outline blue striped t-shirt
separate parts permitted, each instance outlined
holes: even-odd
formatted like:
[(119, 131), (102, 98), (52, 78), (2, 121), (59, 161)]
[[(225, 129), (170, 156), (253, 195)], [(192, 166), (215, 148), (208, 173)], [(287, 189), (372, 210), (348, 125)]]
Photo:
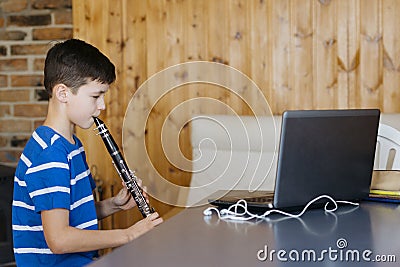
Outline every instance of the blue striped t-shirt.
[(74, 136), (75, 144), (72, 144), (59, 134), (47, 126), (40, 126), (35, 131), (27, 143), (18, 163), (14, 179), (14, 197), (12, 205), (12, 223), (15, 260), (18, 266), (82, 266), (91, 262), (96, 255), (95, 251), (81, 253), (61, 254), (53, 254), (47, 245), (44, 235), (40, 211), (60, 208), (69, 210), (69, 225), (80, 229), (93, 230), (99, 229), (92, 191), (96, 187), (87, 165), (85, 153), (82, 144), (78, 138)]

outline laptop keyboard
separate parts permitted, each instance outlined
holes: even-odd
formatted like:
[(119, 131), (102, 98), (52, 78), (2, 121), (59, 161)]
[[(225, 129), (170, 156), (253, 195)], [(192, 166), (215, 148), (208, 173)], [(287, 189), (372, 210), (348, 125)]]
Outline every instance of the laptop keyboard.
[(260, 196), (254, 197), (252, 197), (242, 198), (248, 202), (257, 203), (266, 203), (272, 202), (274, 195), (272, 192), (267, 195)]

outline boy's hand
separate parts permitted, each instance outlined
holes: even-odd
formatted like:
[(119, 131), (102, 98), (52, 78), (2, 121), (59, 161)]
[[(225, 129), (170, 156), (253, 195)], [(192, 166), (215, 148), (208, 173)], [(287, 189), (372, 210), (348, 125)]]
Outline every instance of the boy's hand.
[[(115, 206), (123, 210), (127, 210), (132, 208), (136, 206), (136, 203), (133, 198), (131, 194), (127, 189), (123, 181), (122, 183), (123, 187), (122, 188), (116, 196), (114, 197), (113, 202)], [(142, 193), (145, 198), (147, 203), (149, 203), (148, 195), (146, 193), (146, 187), (143, 187)], [(138, 178), (137, 182), (140, 188), (142, 188), (142, 180)]]
[(138, 222), (127, 229), (129, 241), (130, 241), (138, 237), (152, 229), (163, 222), (163, 220), (159, 215), (157, 212), (153, 213), (147, 217), (139, 221)]

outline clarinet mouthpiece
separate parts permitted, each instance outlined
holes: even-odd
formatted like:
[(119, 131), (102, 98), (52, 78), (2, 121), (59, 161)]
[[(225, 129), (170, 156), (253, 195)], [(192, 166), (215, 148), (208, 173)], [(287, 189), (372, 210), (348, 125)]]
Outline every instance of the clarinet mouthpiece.
[(93, 129), (95, 132), (97, 129), (98, 133), (97, 131), (96, 135), (101, 135), (107, 132), (108, 131), (103, 121), (97, 117), (93, 117), (95, 125), (96, 125), (96, 128)]

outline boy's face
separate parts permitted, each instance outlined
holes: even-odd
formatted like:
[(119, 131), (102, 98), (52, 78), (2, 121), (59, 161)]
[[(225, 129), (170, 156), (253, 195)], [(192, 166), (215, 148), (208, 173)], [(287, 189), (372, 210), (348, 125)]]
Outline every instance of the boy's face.
[(105, 109), (104, 95), (109, 88), (109, 84), (103, 84), (96, 81), (91, 81), (85, 85), (81, 86), (76, 94), (71, 93), (70, 91), (67, 109), (68, 116), (71, 122), (80, 127), (84, 129), (90, 128), (94, 122), (92, 117), (95, 116), (96, 117), (100, 115), (101, 110)]

